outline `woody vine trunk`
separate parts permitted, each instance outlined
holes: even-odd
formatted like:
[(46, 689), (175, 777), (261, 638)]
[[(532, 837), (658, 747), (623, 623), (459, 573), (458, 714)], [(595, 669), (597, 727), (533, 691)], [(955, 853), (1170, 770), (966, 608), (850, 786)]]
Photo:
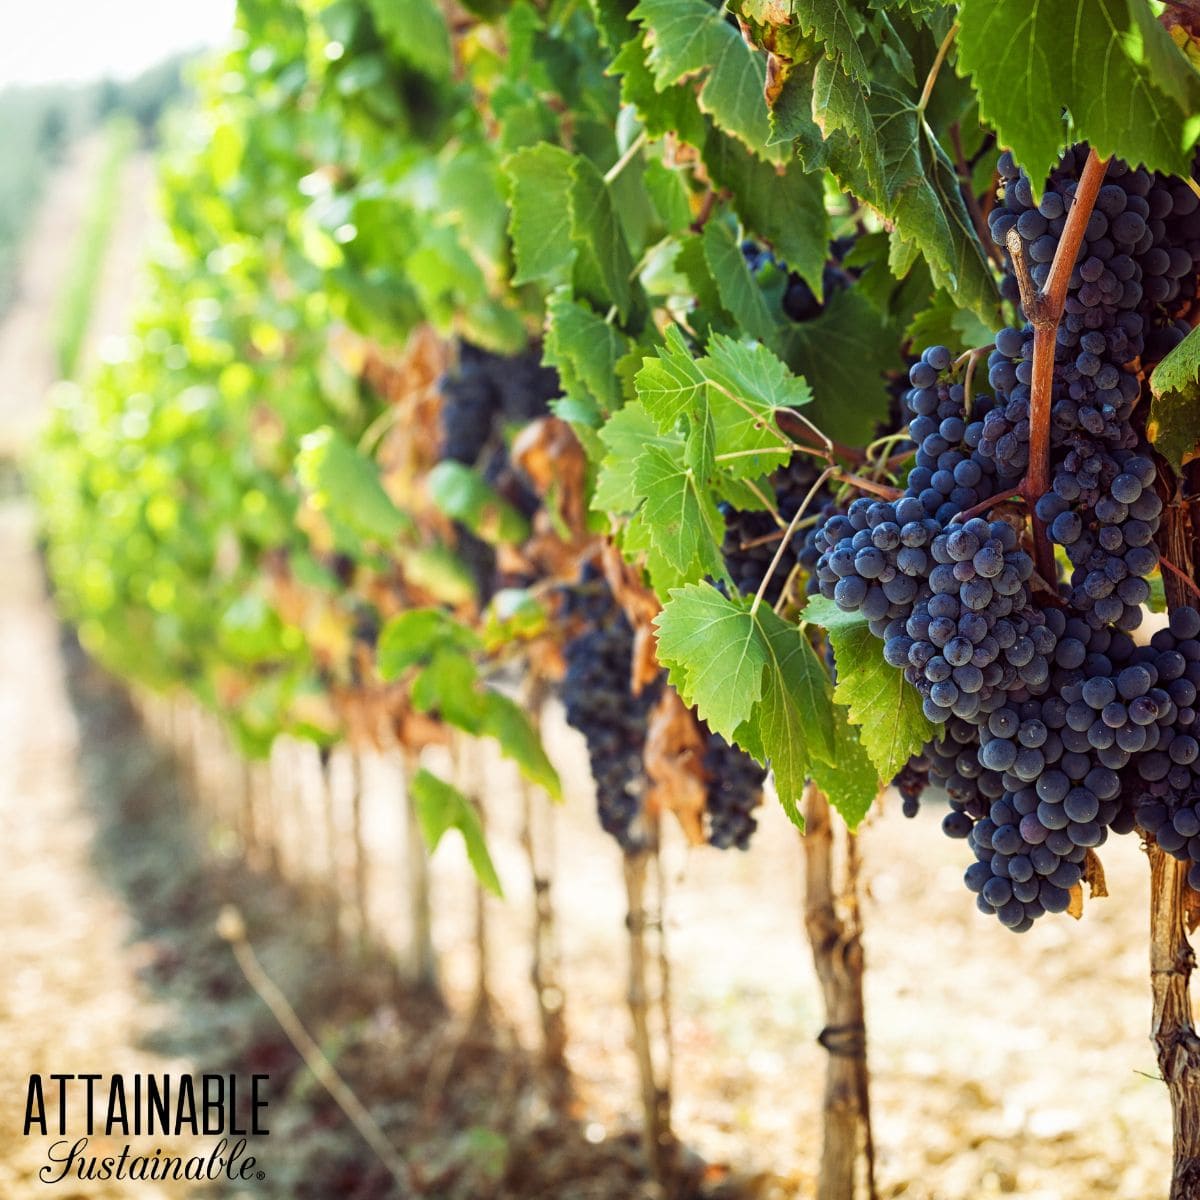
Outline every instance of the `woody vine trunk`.
[(852, 1200), (860, 1196), (875, 1197), (874, 1154), (870, 1118), (863, 982), (864, 964), (861, 919), (858, 903), (858, 855), (854, 834), (846, 834), (844, 868), (840, 882), (835, 864), (835, 841), (828, 800), (815, 785), (809, 783), (804, 799), (806, 831), (802, 841), (805, 864), (805, 924), (824, 1001), (825, 1025), (817, 1039), (828, 1054), (823, 1109), (823, 1139), (817, 1195), (818, 1200)]
[[(1189, 925), (1195, 928), (1194, 907), (1187, 904), (1186, 864), (1166, 853), (1150, 840), (1146, 846), (1151, 874), (1150, 913), (1150, 956), (1152, 1007), (1151, 1033), (1161, 1074), (1167, 1088), (1172, 1108), (1172, 1158), (1170, 1200), (1197, 1200), (1200, 1196), (1200, 1041), (1194, 1025), (1189, 982), (1197, 958), (1188, 938)], [(1163, 571), (1167, 602), (1171, 608), (1194, 602), (1184, 581), (1195, 578), (1194, 533), (1190, 511), (1180, 496), (1179, 483), (1168, 474), (1172, 495), (1166, 504), (1160, 535), (1161, 554), (1181, 573)]]

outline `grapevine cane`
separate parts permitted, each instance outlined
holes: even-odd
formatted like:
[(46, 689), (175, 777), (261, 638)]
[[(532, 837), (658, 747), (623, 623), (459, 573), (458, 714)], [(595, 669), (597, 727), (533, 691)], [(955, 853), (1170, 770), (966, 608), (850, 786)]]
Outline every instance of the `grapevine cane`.
[(801, 840), (805, 863), (804, 920), (823, 997), (826, 1025), (817, 1039), (828, 1054), (823, 1108), (824, 1125), (817, 1200), (849, 1200), (864, 1193), (875, 1198), (874, 1155), (870, 1118), (863, 988), (864, 962), (857, 898), (857, 861), (852, 834), (847, 833), (845, 895), (849, 903), (839, 906), (834, 867), (834, 836), (828, 800), (816, 785), (810, 782), (804, 794), (805, 834)]
[(656, 1065), (650, 1017), (651, 1004), (649, 983), (647, 934), (654, 922), (647, 913), (646, 888), (650, 856), (656, 851), (644, 849), (623, 854), (624, 876), (628, 906), (626, 921), (629, 947), (628, 1006), (631, 1014), (634, 1053), (638, 1068), (643, 1114), (643, 1144), (648, 1163), (655, 1178), (668, 1197), (674, 1196), (677, 1171), (677, 1144), (672, 1130), (670, 1082)]
[[(1152, 1006), (1151, 1036), (1172, 1107), (1173, 1145), (1170, 1200), (1193, 1200), (1200, 1195), (1200, 1040), (1194, 1026), (1189, 984), (1197, 958), (1188, 938), (1185, 902), (1186, 863), (1163, 851), (1152, 837), (1144, 840), (1150, 867), (1150, 959)], [(1194, 579), (1194, 535), (1187, 509), (1178, 503), (1167, 505), (1159, 538), (1164, 564), (1170, 559), (1174, 572), (1164, 574), (1164, 590), (1171, 609), (1191, 602), (1184, 581)]]

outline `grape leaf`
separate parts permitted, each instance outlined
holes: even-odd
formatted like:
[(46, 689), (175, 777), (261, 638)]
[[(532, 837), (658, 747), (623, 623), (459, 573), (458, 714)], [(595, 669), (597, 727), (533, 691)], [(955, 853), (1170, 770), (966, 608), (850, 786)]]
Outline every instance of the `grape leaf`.
[(792, 11), (798, 27), (803, 34), (817, 37), (824, 45), (826, 54), (845, 72), (869, 90), (870, 86), (870, 74), (866, 61), (858, 44), (857, 37), (862, 28), (861, 18), (845, 0), (792, 0)]
[(855, 831), (882, 790), (879, 775), (864, 747), (857, 731), (847, 720), (845, 709), (839, 705), (834, 705), (835, 751), (832, 764), (815, 758), (810, 767), (812, 778), (840, 814), (850, 829)]
[(575, 257), (575, 249), (572, 239), (572, 155), (559, 147), (541, 143), (509, 155), (503, 164), (504, 171), (510, 182), (510, 231), (517, 268), (512, 281), (517, 284), (541, 280), (559, 281), (570, 269)]
[(657, 216), (664, 227), (672, 233), (681, 233), (689, 226), (692, 216), (687, 188), (679, 172), (667, 167), (658, 159), (652, 159), (645, 165), (644, 182)]
[(775, 420), (776, 410), (801, 408), (811, 402), (812, 394), (805, 380), (792, 374), (780, 360), (764, 346), (736, 341), (722, 334), (714, 334), (708, 343), (708, 352), (700, 365), (712, 385), (708, 393), (709, 410), (714, 424), (718, 455), (739, 455), (720, 463), (725, 472), (736, 478), (754, 478), (784, 464), (791, 456), (791, 450), (783, 444)]
[(773, 767), (779, 797), (793, 816), (813, 758), (831, 759), (834, 753), (834, 729), (828, 679), (819, 661), (797, 628), (785, 622), (764, 604), (752, 613), (748, 603), (728, 599), (708, 583), (673, 590), (657, 620), (659, 660), (668, 668), (670, 681), (713, 730)]
[(634, 475), (635, 485), (645, 498), (643, 512), (653, 542), (672, 565), (682, 572), (688, 572), (695, 568), (702, 574), (724, 574), (720, 546), (724, 531), (724, 522), (705, 484), (688, 465), (662, 445), (649, 445), (644, 448), (636, 464)]
[(672, 429), (680, 417), (691, 411), (702, 400), (707, 389), (707, 380), (699, 365), (693, 358), (677, 325), (670, 325), (667, 330), (664, 345), (659, 347), (655, 357), (645, 359), (635, 378), (639, 400), (664, 432)]
[(565, 390), (572, 398), (582, 394), (594, 401), (601, 412), (613, 412), (621, 407), (622, 399), (617, 364), (632, 349), (629, 339), (583, 303), (573, 300), (567, 288), (558, 288), (550, 297), (547, 308), (548, 313), (547, 334), (544, 349), (546, 361), (557, 367)]
[(834, 690), (834, 700), (847, 707), (848, 721), (860, 727), (859, 739), (882, 779), (891, 780), (913, 754), (936, 735), (936, 727), (924, 716), (920, 695), (905, 679), (902, 671), (889, 665), (883, 658), (883, 643), (870, 632), (867, 619), (860, 614), (843, 612), (830, 600), (819, 596), (811, 598), (802, 619), (825, 627), (834, 650), (838, 680)]
[(741, 140), (751, 151), (777, 160), (785, 155), (779, 148), (767, 149), (770, 132), (764, 93), (766, 67), (764, 58), (749, 48), (721, 11), (701, 0), (641, 0), (631, 15), (644, 26), (650, 48), (646, 61), (659, 91), (701, 72), (708, 72), (699, 94), (700, 109), (709, 114), (717, 126)]
[(790, 819), (796, 820), (795, 808), (817, 759), (832, 760), (835, 752), (835, 730), (828, 676), (808, 642), (796, 626), (782, 620), (765, 604), (753, 615), (760, 635), (768, 646), (768, 665), (764, 675), (762, 699), (754, 719), (738, 730), (736, 740), (762, 760), (770, 762), (778, 795)]
[(383, 627), (379, 636), (377, 656), (377, 672), (383, 681), (395, 681), (411, 666), (428, 661), (438, 649), (451, 648), (469, 652), (478, 648), (480, 644), (476, 635), (443, 610), (425, 607), (407, 610), (391, 618)]
[(722, 222), (710, 221), (703, 227), (702, 242), (705, 258), (717, 287), (723, 305), (744, 332), (768, 344), (775, 342), (777, 337), (777, 324), (767, 307), (763, 294), (750, 272), (745, 257), (729, 229)]
[(658, 660), (669, 669), (671, 683), (714, 731), (731, 740), (738, 729), (748, 720), (763, 695), (764, 673), (770, 656), (749, 609), (724, 596), (709, 584), (694, 584), (674, 591), (655, 622), (658, 635)]
[(834, 66), (823, 60), (817, 63), (812, 76), (812, 110), (825, 136), (829, 162), (841, 183), (893, 221), (904, 242), (921, 249), (936, 283), (955, 296), (960, 305), (973, 309), (983, 321), (995, 324), (999, 298), (992, 275), (961, 194), (953, 165), (917, 106), (905, 92), (880, 79), (868, 94)]
[[(1197, 110), (1197, 79), (1192, 71), (1163, 71), (1165, 61), (1184, 62), (1167, 34), (1148, 13), (1140, 20), (1135, 10), (1148, 7), (1139, 0), (964, 0), (959, 4), (959, 65), (973, 77), (981, 114), (1039, 187), (1067, 142), (1088, 141), (1102, 156), (1113, 154), (1171, 174), (1187, 174), (1196, 130), (1189, 117)], [(1059, 115), (1065, 107), (1069, 115), (1070, 133)]]
[(795, 324), (786, 332), (786, 360), (811, 385), (813, 400), (805, 414), (828, 436), (851, 445), (863, 445), (873, 437), (876, 424), (887, 416), (890, 400), (883, 371), (902, 368), (894, 332), (890, 331), (886, 317), (852, 289), (834, 293), (817, 319)]
[[(597, 167), (587, 158), (575, 156), (572, 169), (573, 183), (570, 195), (571, 230), (578, 251), (577, 278), (585, 291), (596, 293), (606, 301), (615, 305), (622, 319), (627, 317), (632, 303), (631, 278), (633, 265), (626, 239), (615, 211), (609, 186)], [(541, 203), (545, 205), (554, 201), (544, 196)]]
[(1150, 379), (1152, 397), (1146, 433), (1159, 452), (1178, 471), (1184, 463), (1195, 457), (1200, 440), (1200, 329), (1193, 329), (1155, 368)]
[(636, 510), (642, 500), (634, 481), (637, 458), (647, 445), (655, 443), (666, 445), (671, 441), (660, 434), (656, 423), (639, 402), (631, 402), (614, 414), (601, 429), (599, 436), (607, 452), (601, 463), (592, 502), (593, 509), (612, 514), (629, 514)]
[(296, 460), (296, 475), (321, 508), (361, 536), (386, 544), (413, 528), (411, 519), (394, 505), (380, 483), (375, 463), (361, 454), (341, 434), (326, 426), (304, 436)]
[(647, 66), (644, 39), (640, 35), (627, 42), (607, 69), (607, 73), (621, 76), (621, 100), (634, 108), (649, 135), (658, 138), (672, 132), (695, 146), (704, 137), (704, 118), (697, 106), (694, 94), (686, 85), (657, 86), (655, 78)]
[(422, 836), (430, 853), (434, 852), (446, 832), (457, 829), (463, 838), (469, 860), (481, 884), (497, 896), (503, 896), (501, 884), (486, 844), (481, 820), (473, 804), (456, 788), (435, 776), (425, 768), (421, 768), (409, 783), (416, 816)]
[(435, 79), (444, 79), (450, 75), (453, 64), (448, 25), (434, 0), (369, 0), (369, 8), (390, 49), (402, 60)]
[(494, 738), (503, 754), (517, 765), (521, 772), (529, 781), (542, 788), (555, 800), (562, 800), (561, 783), (558, 774), (548, 758), (538, 735), (525, 712), (510, 698), (490, 689), (484, 689), (480, 732)]
[(824, 265), (828, 254), (829, 222), (820, 170), (807, 172), (794, 160), (783, 171), (749, 154), (742, 145), (712, 128), (702, 144), (705, 164), (714, 181), (732, 193), (734, 207), (748, 230), (766, 240), (793, 271), (798, 272), (819, 299), (822, 295)]
[(492, 545), (521, 543), (529, 536), (529, 525), (525, 518), (486, 483), (480, 474), (460, 462), (445, 460), (435, 465), (426, 478), (426, 486), (435, 506), (446, 515), (460, 522), (484, 541)]

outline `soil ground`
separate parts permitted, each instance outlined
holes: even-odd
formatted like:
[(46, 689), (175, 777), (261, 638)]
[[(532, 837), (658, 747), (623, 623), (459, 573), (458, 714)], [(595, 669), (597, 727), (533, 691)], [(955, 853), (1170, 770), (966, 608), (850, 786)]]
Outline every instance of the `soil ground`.
[[(120, 692), (60, 637), (40, 580), (28, 503), (9, 499), (0, 514), (0, 820), (0, 942), (6, 953), (0, 996), (0, 1195), (20, 1200), (42, 1194), (31, 1173), (44, 1159), (44, 1143), (20, 1136), (20, 1107), (30, 1070), (269, 1070), (278, 1120), (261, 1154), (269, 1176), (254, 1194), (319, 1199), (397, 1195), (623, 1200), (653, 1194), (636, 1167), (634, 1080), (624, 996), (624, 900), (619, 853), (596, 828), (579, 740), (552, 713), (546, 731), (569, 797), (555, 818), (559, 861), (554, 877), (574, 1098), (554, 1112), (527, 1049), (538, 1044), (528, 976), (530, 885), (518, 839), (520, 805), (508, 770), (488, 762), (486, 806), (507, 900), (487, 903), (499, 1029), (470, 1032), (463, 1019), (475, 989), (474, 891), (460, 846), (449, 840), (433, 860), (434, 928), (450, 1010), (399, 987), (388, 955), (406, 940), (399, 796), (388, 762), (367, 762), (372, 916), (381, 941), (345, 963), (330, 954), (321, 896), (253, 872), (231, 853), (237, 843), (198, 813), (179, 765), (142, 730)], [(1134, 838), (1102, 850), (1112, 898), (1089, 903), (1082, 922), (1051, 917), (1020, 938), (979, 916), (961, 883), (964, 849), (940, 836), (934, 811), (907, 822), (892, 803), (864, 831), (868, 1005), (880, 1194), (922, 1200), (1146, 1198), (1164, 1195), (1171, 1119), (1150, 1046), (1146, 942), (1147, 868)], [(728, 1167), (727, 1195), (810, 1197), (819, 1152), (822, 1063), (819, 996), (802, 930), (798, 839), (777, 809), (768, 809), (748, 854), (691, 851), (668, 839), (666, 927), (674, 997), (676, 1130), (709, 1170), (702, 1191), (713, 1196)], [(52, 301), (69, 259), (63, 251), (85, 208), (89, 161), (85, 153), (53, 184), (31, 243), (21, 300), (0, 329), (0, 431), (24, 444), (49, 382)], [(407, 1188), (397, 1189), (305, 1070), (212, 931), (218, 906), (231, 900), (244, 910), (260, 957), (411, 1164)], [(129, 191), (92, 338), (119, 331), (129, 309), (130, 280), (146, 229), (145, 179)], [(87, 1183), (64, 1197), (173, 1195), (141, 1183), (122, 1191)], [(299, 809), (284, 820), (301, 846), (319, 835)]]

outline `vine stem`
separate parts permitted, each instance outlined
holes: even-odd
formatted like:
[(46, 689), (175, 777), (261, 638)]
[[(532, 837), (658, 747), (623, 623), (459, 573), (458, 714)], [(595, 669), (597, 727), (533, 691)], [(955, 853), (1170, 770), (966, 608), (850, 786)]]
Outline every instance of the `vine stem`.
[(804, 921), (824, 1002), (825, 1024), (817, 1040), (828, 1053), (823, 1106), (823, 1138), (816, 1200), (853, 1200), (864, 1195), (875, 1200), (874, 1149), (871, 1131), (863, 979), (865, 965), (858, 894), (858, 857), (855, 835), (846, 831), (844, 869), (840, 887), (835, 868), (835, 839), (829, 804), (824, 794), (811, 782), (806, 786), (802, 802), (806, 826), (801, 842), (805, 864)]
[[(1189, 987), (1197, 956), (1187, 937), (1186, 866), (1147, 838), (1146, 847), (1151, 875), (1150, 902), (1150, 977), (1152, 1001), (1151, 1036), (1160, 1070), (1172, 1105), (1173, 1143), (1170, 1200), (1193, 1200), (1200, 1195), (1200, 1041), (1194, 1025)], [(1183, 606), (1189, 597), (1185, 582), (1194, 581), (1194, 535), (1188, 510), (1179, 504), (1167, 504), (1158, 537), (1162, 564), (1171, 568), (1163, 578), (1169, 608)]]
[(923, 114), (930, 100), (936, 80), (948, 52), (959, 29), (959, 22), (954, 22), (940, 44), (936, 56), (927, 76), (917, 106), (917, 114)]
[(1053, 550), (1044, 522), (1036, 515), (1036, 502), (1050, 489), (1050, 427), (1057, 329), (1065, 306), (1069, 281), (1109, 161), (1091, 151), (1082, 173), (1044, 286), (1040, 290), (1035, 287), (1021, 238), (1015, 229), (1009, 231), (1007, 243), (1020, 292), (1022, 310), (1035, 331), (1031, 386), (1029, 461), (1024, 478), (1015, 489), (977, 505), (959, 516), (973, 515), (1017, 493), (1026, 501), (1032, 527), (1036, 570), (1045, 580), (1052, 582), (1058, 577)]
[(642, 130), (630, 144), (624, 152), (608, 170), (603, 177), (605, 184), (612, 184), (628, 164), (648, 141), (646, 131)]
[(766, 590), (778, 567), (780, 561), (810, 503), (817, 492), (830, 476), (837, 472), (831, 467), (822, 472), (810, 489), (804, 500), (791, 520), (767, 569), (752, 602), (750, 613), (753, 616), (761, 605)]
[(398, 1185), (401, 1195), (407, 1195), (412, 1184), (409, 1169), (384, 1132), (304, 1026), (284, 993), (266, 972), (248, 940), (244, 920), (236, 908), (227, 905), (219, 914), (216, 931), (229, 946), (246, 980), (267, 1006), (310, 1071), (334, 1100)]

